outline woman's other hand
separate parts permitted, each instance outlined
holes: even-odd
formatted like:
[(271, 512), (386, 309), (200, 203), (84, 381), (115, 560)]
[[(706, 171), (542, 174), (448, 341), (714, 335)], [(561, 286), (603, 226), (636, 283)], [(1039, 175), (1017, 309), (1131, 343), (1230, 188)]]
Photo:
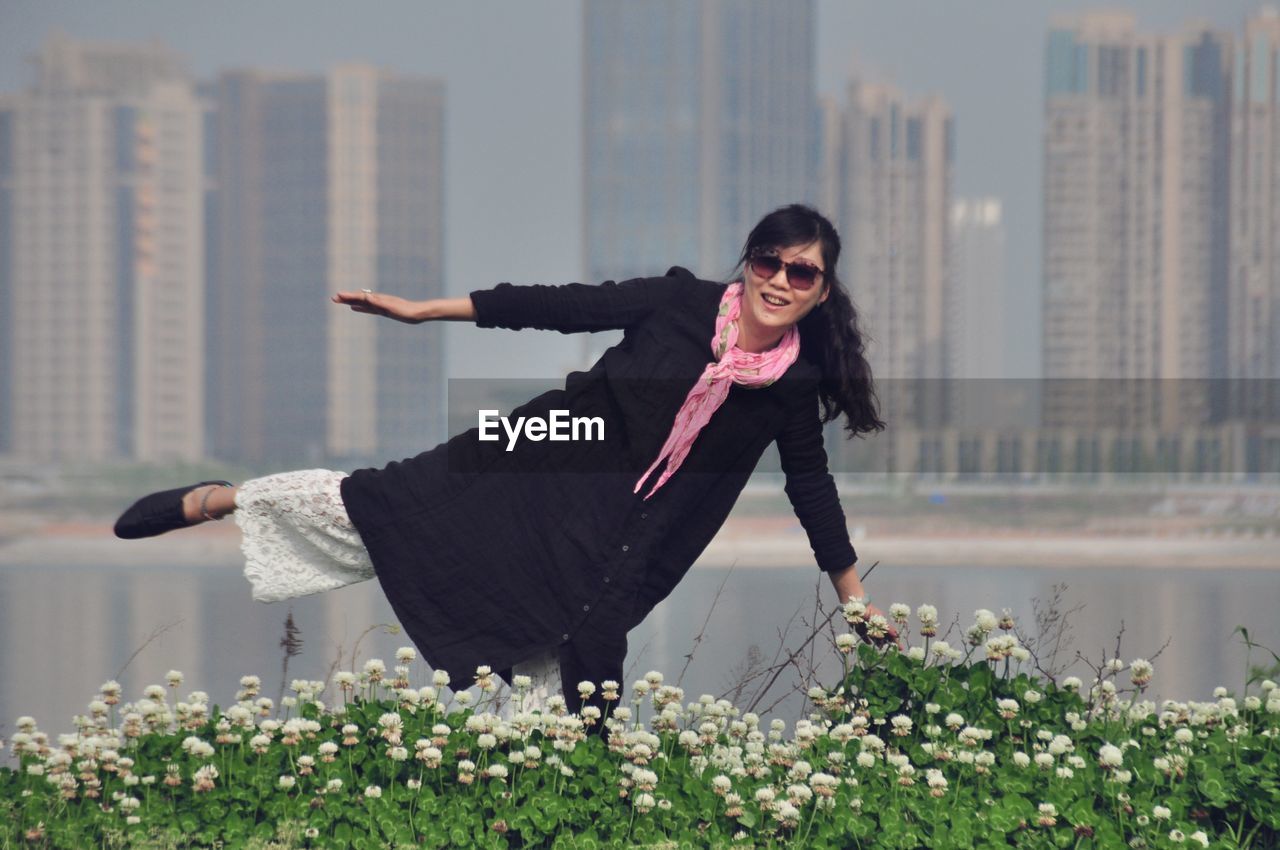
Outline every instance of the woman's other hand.
[(349, 306), (353, 311), (378, 315), (411, 324), (416, 324), (428, 321), (476, 321), (476, 313), (470, 297), (438, 298), (421, 301), (413, 301), (397, 296), (365, 290), (350, 292), (339, 292), (332, 297), (333, 302)]
[(428, 318), (423, 309), (425, 302), (412, 301), (398, 296), (366, 290), (338, 292), (331, 298), (335, 303), (348, 305), (354, 312), (374, 314), (411, 324), (421, 323)]

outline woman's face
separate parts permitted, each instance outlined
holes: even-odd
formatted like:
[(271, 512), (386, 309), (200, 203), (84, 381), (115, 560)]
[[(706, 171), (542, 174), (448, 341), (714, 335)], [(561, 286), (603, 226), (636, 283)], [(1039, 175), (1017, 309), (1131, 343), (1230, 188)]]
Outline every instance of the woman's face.
[[(777, 343), (785, 332), (825, 300), (828, 294), (820, 240), (806, 245), (762, 251), (761, 253), (777, 255), (784, 264), (770, 278), (759, 275), (750, 258), (745, 265), (743, 301), (741, 313), (739, 346), (747, 350), (764, 350)], [(805, 265), (818, 271), (815, 284), (807, 290), (798, 288), (789, 281), (787, 265)]]

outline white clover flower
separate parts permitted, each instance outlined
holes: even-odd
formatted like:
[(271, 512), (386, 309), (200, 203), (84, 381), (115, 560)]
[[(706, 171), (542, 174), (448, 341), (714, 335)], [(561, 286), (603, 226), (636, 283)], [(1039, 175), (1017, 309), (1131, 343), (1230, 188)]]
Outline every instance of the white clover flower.
[(473, 695), (467, 691), (463, 691), (455, 693), (455, 701), (461, 706), (465, 707), (471, 704), (473, 700)]
[(893, 734), (899, 736), (905, 736), (910, 734), (913, 726), (913, 721), (907, 715), (896, 715), (891, 720)]
[(1027, 754), (1021, 751), (1015, 751), (1012, 756), (1014, 764), (1020, 768), (1025, 768), (1030, 764), (1031, 760)]
[(892, 603), (889, 608), (889, 614), (891, 619), (900, 624), (906, 623), (910, 615), (910, 607), (902, 603)]
[(376, 799), (382, 797), (382, 789), (377, 785), (368, 785), (364, 790), (364, 796), (367, 798)]
[(1016, 700), (1008, 698), (997, 699), (997, 709), (1000, 716), (1006, 719), (1011, 719), (1019, 713), (1019, 705)]
[(442, 688), (448, 686), (450, 683), (450, 677), (447, 671), (441, 669), (433, 671), (432, 678), (433, 685), (438, 688)]
[(1065, 780), (1070, 779), (1074, 776), (1074, 771), (1071, 767), (1063, 766), (1059, 766), (1056, 770), (1056, 776), (1061, 779)]
[(1201, 830), (1198, 830), (1190, 835), (1189, 838), (1200, 843), (1202, 847), (1208, 847), (1210, 842), (1209, 838), (1205, 832)]
[(786, 794), (789, 802), (793, 805), (802, 805), (810, 801), (814, 795), (814, 791), (806, 785), (792, 784), (786, 790)]
[(213, 755), (215, 751), (213, 746), (194, 736), (188, 736), (182, 743), (181, 748), (190, 755), (197, 758), (208, 757)]
[(1153, 807), (1152, 813), (1152, 817), (1158, 820), (1168, 820), (1171, 816), (1172, 813), (1170, 809), (1163, 806), (1157, 805)]
[(965, 725), (965, 721), (962, 715), (952, 712), (947, 714), (944, 723), (946, 726), (954, 731), (961, 728)]
[(1055, 764), (1055, 759), (1051, 754), (1044, 752), (1040, 753), (1037, 753), (1034, 759), (1035, 764), (1042, 769), (1047, 769), (1051, 767)]
[(1081, 688), (1083, 683), (1079, 677), (1073, 676), (1069, 676), (1063, 680), (1062, 687), (1067, 690), (1077, 691)]
[(642, 813), (648, 812), (656, 805), (656, 801), (652, 794), (645, 792), (635, 796), (633, 802), (636, 809)]
[(940, 660), (952, 657), (952, 649), (950, 645), (947, 641), (939, 640), (933, 642), (930, 651), (933, 656)]
[(181, 684), (184, 679), (184, 675), (182, 672), (175, 670), (170, 670), (164, 675), (166, 680), (171, 687), (176, 688)]
[(509, 776), (508, 768), (504, 765), (500, 763), (494, 763), (487, 766), (486, 773), (489, 778), (503, 780)]
[(413, 662), (417, 656), (416, 650), (412, 647), (405, 646), (397, 649), (395, 655), (396, 661), (402, 664), (407, 664)]
[(1185, 727), (1179, 727), (1174, 734), (1174, 739), (1177, 744), (1188, 745), (1193, 742), (1195, 736), (1191, 730)]
[(646, 673), (643, 678), (650, 687), (655, 688), (659, 687), (663, 683), (664, 679), (663, 674), (657, 671), (651, 670)]
[(1038, 704), (1042, 699), (1042, 694), (1038, 691), (1034, 689), (1029, 689), (1023, 693), (1023, 701), (1029, 704)]
[(334, 793), (340, 791), (343, 785), (343, 780), (340, 778), (334, 778), (327, 781), (326, 786), (326, 793)]
[(999, 622), (994, 613), (987, 609), (979, 609), (974, 612), (975, 626), (983, 632), (990, 632), (997, 628)]
[(848, 600), (842, 607), (842, 614), (846, 621), (852, 625), (863, 622), (866, 614), (867, 608), (865, 599), (860, 597), (855, 597)]
[(873, 767), (876, 763), (876, 758), (874, 754), (868, 751), (864, 750), (857, 755), (856, 760), (857, 765), (865, 769)]
[(278, 787), (283, 790), (289, 790), (295, 787), (297, 781), (295, 777), (291, 775), (281, 775), (278, 780)]
[(835, 640), (836, 646), (839, 651), (846, 654), (850, 652), (858, 643), (856, 636), (850, 633), (843, 633), (838, 635)]
[(388, 749), (388, 756), (392, 761), (401, 762), (406, 761), (409, 755), (407, 748), (400, 746), (393, 746)]
[(1122, 765), (1123, 761), (1123, 753), (1121, 749), (1111, 744), (1104, 744), (1099, 751), (1099, 762), (1105, 767), (1118, 767)]
[(497, 744), (497, 738), (493, 734), (487, 733), (483, 733), (477, 737), (477, 746), (485, 750), (493, 749)]

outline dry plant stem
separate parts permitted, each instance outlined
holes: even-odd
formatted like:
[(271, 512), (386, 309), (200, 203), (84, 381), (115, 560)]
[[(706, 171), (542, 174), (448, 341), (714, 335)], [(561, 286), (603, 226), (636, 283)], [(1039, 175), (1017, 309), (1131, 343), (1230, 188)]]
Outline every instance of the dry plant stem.
[[(1046, 609), (1041, 609), (1039, 597), (1031, 599), (1037, 625), (1037, 638), (1031, 639), (1015, 626), (1014, 633), (1031, 654), (1036, 670), (1048, 680), (1056, 684), (1057, 677), (1067, 668), (1065, 664), (1062, 669), (1055, 669), (1054, 664), (1061, 649), (1062, 644), (1070, 630), (1069, 617), (1085, 607), (1083, 603), (1066, 610), (1061, 609), (1062, 597), (1068, 587), (1065, 583), (1059, 583), (1052, 586), (1053, 594)], [(1037, 651), (1044, 642), (1053, 642), (1053, 652), (1045, 663)]]
[(736, 560), (730, 566), (719, 586), (711, 602), (699, 631), (695, 636), (689, 653), (685, 655), (685, 663), (676, 682), (677, 687), (681, 685), (685, 674), (689, 667), (700, 644), (704, 638), (708, 624), (729, 578), (736, 566)]
[(367, 627), (358, 637), (352, 651), (350, 669), (354, 671), (361, 643), (367, 635), (381, 628), (387, 628), (391, 634), (397, 633), (399, 628), (390, 624), (380, 623)]
[(152, 632), (134, 651), (129, 657), (121, 668), (118, 670), (113, 678), (117, 679), (121, 678), (134, 659), (152, 642), (157, 639), (171, 629), (181, 624), (184, 621), (180, 619), (156, 628)]
[(301, 654), (303, 644), (300, 633), (300, 629), (296, 626), (293, 616), (292, 607), (289, 607), (284, 625), (285, 632), (278, 645), (284, 650), (282, 664), (282, 678), (276, 703), (278, 707), (282, 702), (288, 678), (289, 662), (291, 658)]
[[(811, 656), (807, 673), (798, 661), (812, 645), (815, 639), (832, 621), (841, 608), (837, 607), (819, 621), (817, 613), (808, 635), (798, 648), (790, 653), (781, 661), (777, 660), (785, 651), (786, 636), (796, 615), (789, 620), (786, 630), (779, 633), (779, 648), (774, 657), (774, 663), (748, 678), (753, 679), (769, 675), (767, 682), (756, 691), (745, 710), (751, 712), (755, 712), (786, 669), (793, 666), (800, 676), (801, 683), (798, 687), (803, 690), (808, 679), (812, 679), (816, 669)], [(860, 578), (863, 582), (878, 565), (879, 561), (875, 561)], [(764, 712), (770, 710), (778, 705), (790, 692), (775, 700)], [(820, 600), (815, 605), (815, 612), (822, 612)], [(820, 596), (820, 584), (815, 597)], [(747, 683), (739, 684), (740, 690)]]
[(787, 637), (790, 633), (794, 622), (801, 615), (798, 607), (791, 615), (782, 628), (776, 630), (777, 634), (777, 646), (772, 660), (766, 666), (760, 666), (762, 662), (762, 657), (757, 659), (756, 663), (749, 668), (750, 672), (733, 688), (740, 693), (745, 690), (749, 685), (770, 673), (778, 663), (785, 650)]

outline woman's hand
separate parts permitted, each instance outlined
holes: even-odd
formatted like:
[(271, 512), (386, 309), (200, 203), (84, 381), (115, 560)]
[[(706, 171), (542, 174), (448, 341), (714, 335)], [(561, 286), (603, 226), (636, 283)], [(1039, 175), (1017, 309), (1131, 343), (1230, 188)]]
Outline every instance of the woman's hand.
[(352, 292), (340, 292), (331, 297), (335, 303), (347, 305), (355, 312), (379, 315), (409, 324), (417, 324), (427, 320), (424, 308), (426, 302), (411, 301), (398, 296), (364, 290)]
[(476, 313), (470, 297), (438, 298), (421, 301), (413, 301), (397, 296), (365, 290), (351, 292), (340, 292), (331, 297), (335, 303), (348, 305), (353, 311), (378, 315), (411, 324), (416, 324), (428, 321), (476, 321)]
[(882, 638), (875, 638), (868, 635), (865, 623), (861, 623), (855, 628), (858, 634), (864, 641), (878, 645), (882, 645), (891, 640), (894, 641), (899, 651), (903, 651), (904, 648), (897, 631), (893, 626), (887, 615), (877, 607), (868, 603), (866, 607), (866, 619), (876, 615), (883, 617), (887, 624), (887, 634)]

